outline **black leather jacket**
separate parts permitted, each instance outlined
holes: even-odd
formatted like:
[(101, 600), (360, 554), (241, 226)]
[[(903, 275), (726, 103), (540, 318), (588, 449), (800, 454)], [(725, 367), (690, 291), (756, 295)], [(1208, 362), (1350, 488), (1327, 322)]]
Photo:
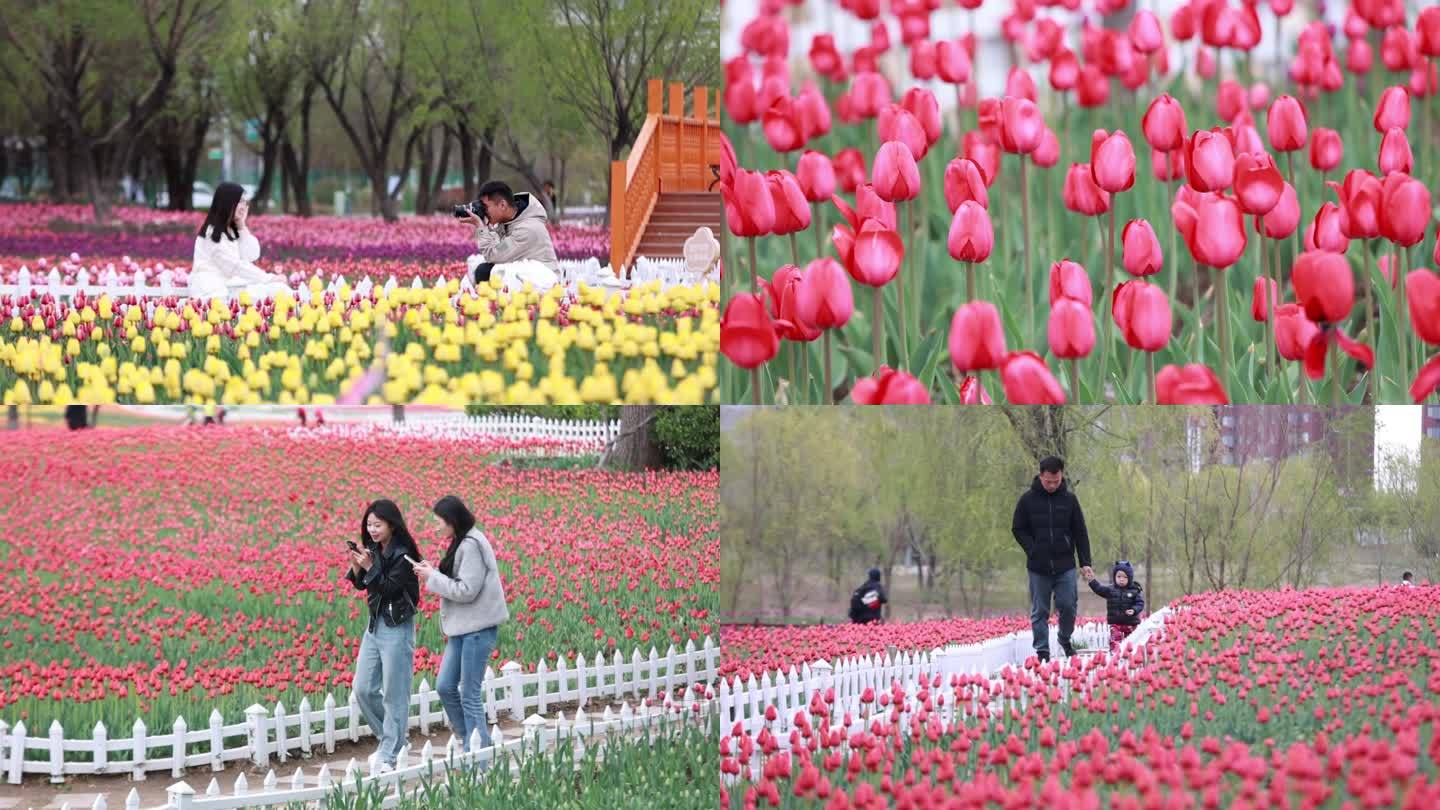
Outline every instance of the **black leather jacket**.
[(398, 543), (391, 543), (383, 555), (377, 543), (366, 541), (365, 547), (370, 550), (375, 560), (368, 571), (361, 570), (359, 574), (348, 568), (345, 577), (357, 589), (366, 590), (369, 613), (368, 630), (374, 632), (377, 619), (385, 621), (388, 626), (403, 624), (413, 618), (419, 603), (419, 583), (412, 567), (403, 557), (410, 550)]

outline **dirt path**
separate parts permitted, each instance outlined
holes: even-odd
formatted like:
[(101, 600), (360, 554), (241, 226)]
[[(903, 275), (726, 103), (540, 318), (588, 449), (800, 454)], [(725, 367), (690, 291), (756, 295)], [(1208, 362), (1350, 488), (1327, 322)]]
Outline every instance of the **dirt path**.
[[(184, 781), (202, 797), (213, 778), (218, 781), (222, 794), (229, 794), (237, 777), (244, 773), (251, 792), (259, 792), (267, 769), (257, 769), (247, 761), (230, 762), (221, 772), (199, 767), (190, 769), (178, 780), (165, 771), (149, 772), (145, 781), (134, 782), (127, 775), (69, 776), (64, 784), (51, 785), (44, 775), (28, 774), (21, 785), (0, 784), (0, 810), (59, 810), (67, 802), (76, 810), (90, 808), (99, 795), (104, 795), (108, 810), (122, 810), (132, 788), (138, 792), (141, 808), (162, 807), (168, 799), (167, 788), (179, 781)], [(323, 744), (317, 747), (307, 759), (292, 753), (282, 765), (272, 757), (270, 768), (274, 770), (279, 787), (288, 787), (296, 769), (301, 767), (307, 784), (313, 785), (322, 765), (329, 765), (332, 777), (338, 781), (352, 757), (367, 774), (367, 760), (375, 750), (375, 738), (363, 738), (357, 742), (337, 740), (334, 754), (325, 753)], [(430, 742), (437, 756), (442, 754), (452, 735), (448, 727), (441, 721), (432, 726), (430, 737), (422, 736), (417, 728), (411, 731), (408, 739), (413, 757), (417, 757), (426, 742)], [(507, 718), (500, 723), (501, 732), (511, 739), (522, 734), (524, 726)], [(574, 718), (575, 704), (556, 705), (547, 720), (553, 724), (553, 712), (563, 712), (567, 719)], [(607, 706), (591, 703), (586, 713), (597, 717)], [(612, 711), (619, 712), (621, 703), (608, 704)]]

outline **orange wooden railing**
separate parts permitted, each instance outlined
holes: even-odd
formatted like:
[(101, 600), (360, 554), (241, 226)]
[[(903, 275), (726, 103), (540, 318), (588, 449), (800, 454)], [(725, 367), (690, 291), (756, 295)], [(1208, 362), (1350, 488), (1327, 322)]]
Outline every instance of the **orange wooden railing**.
[(713, 168), (720, 163), (720, 130), (718, 92), (712, 95), (705, 86), (694, 87), (692, 93), (692, 115), (686, 116), (684, 108), (685, 87), (679, 83), (668, 84), (668, 109), (661, 110), (665, 87), (660, 79), (650, 79), (648, 86), (647, 111), (645, 122), (627, 160), (612, 161), (611, 171), (611, 266), (619, 276), (623, 267), (627, 274), (661, 192), (708, 192), (715, 178)]

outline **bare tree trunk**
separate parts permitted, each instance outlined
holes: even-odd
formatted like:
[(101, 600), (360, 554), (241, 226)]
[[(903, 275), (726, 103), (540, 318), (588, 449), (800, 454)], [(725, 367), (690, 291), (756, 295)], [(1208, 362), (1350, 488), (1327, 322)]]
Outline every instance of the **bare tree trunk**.
[(639, 470), (660, 468), (664, 460), (659, 448), (654, 442), (651, 426), (658, 412), (657, 406), (626, 406), (621, 409), (620, 432), (610, 456), (612, 463), (619, 469)]

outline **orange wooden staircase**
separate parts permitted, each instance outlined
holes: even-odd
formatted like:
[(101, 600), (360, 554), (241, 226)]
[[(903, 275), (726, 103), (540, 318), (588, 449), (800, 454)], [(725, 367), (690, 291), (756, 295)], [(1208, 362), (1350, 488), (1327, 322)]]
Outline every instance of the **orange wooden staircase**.
[(718, 95), (702, 85), (692, 89), (692, 115), (684, 115), (685, 88), (679, 83), (668, 84), (668, 111), (661, 111), (666, 89), (659, 79), (649, 80), (646, 120), (627, 159), (611, 162), (611, 265), (617, 275), (628, 275), (636, 258), (682, 257), (684, 242), (701, 226), (709, 226), (718, 240), (723, 222), (723, 208), (717, 180), (720, 157), (720, 129)]

